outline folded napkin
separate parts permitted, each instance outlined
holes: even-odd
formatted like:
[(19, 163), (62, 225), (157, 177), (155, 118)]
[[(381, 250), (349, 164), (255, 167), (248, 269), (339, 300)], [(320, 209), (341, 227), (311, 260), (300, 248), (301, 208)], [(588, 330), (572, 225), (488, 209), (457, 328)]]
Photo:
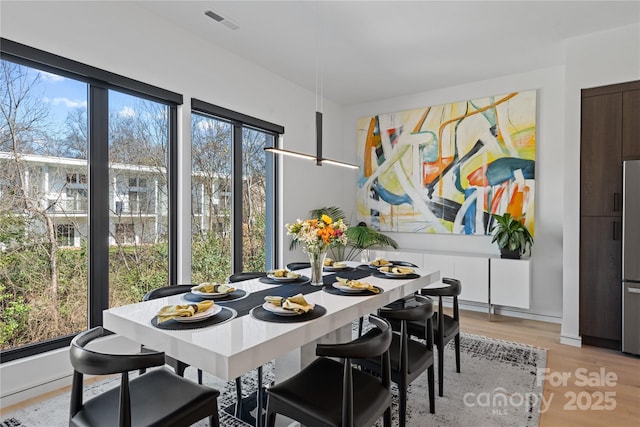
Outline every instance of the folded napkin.
[(297, 278), (301, 276), (300, 274), (284, 269), (278, 269), (276, 270), (272, 270), (268, 272), (268, 275), (271, 275), (275, 277), (282, 278)]
[(173, 305), (162, 307), (157, 314), (158, 323), (162, 323), (177, 317), (191, 317), (197, 313), (203, 312), (211, 308), (215, 302), (208, 300), (195, 304)]
[(194, 290), (205, 293), (229, 293), (235, 291), (235, 288), (226, 284), (207, 283), (203, 283), (199, 285), (192, 288)]
[(336, 279), (342, 284), (351, 288), (358, 289), (368, 290), (375, 293), (379, 293), (381, 291), (374, 286), (368, 283), (355, 280), (351, 280), (343, 278), (337, 277)]
[(415, 272), (412, 268), (404, 267), (381, 267), (377, 269), (379, 270), (378, 271), (397, 274), (411, 274)]
[(295, 311), (298, 313), (305, 313), (313, 309), (314, 305), (307, 302), (302, 294), (298, 294), (287, 298), (279, 296), (265, 296), (265, 301), (270, 303), (276, 306), (280, 306), (285, 309)]

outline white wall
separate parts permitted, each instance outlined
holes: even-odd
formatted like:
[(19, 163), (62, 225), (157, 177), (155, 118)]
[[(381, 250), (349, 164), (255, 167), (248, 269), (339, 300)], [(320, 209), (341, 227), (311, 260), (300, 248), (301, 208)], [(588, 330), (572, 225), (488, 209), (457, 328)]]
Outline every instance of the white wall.
[(640, 25), (633, 25), (610, 31), (602, 32), (569, 40), (567, 44), (565, 93), (565, 140), (564, 185), (565, 203), (563, 237), (564, 244), (563, 249), (564, 265), (563, 274), (563, 307), (562, 342), (580, 345), (579, 330), (579, 213), (580, 177), (579, 173), (580, 161), (580, 121), (581, 89), (636, 80), (640, 79)]
[[(537, 129), (535, 226), (535, 243), (532, 250), (533, 272), (532, 300), (529, 312), (538, 315), (560, 318), (562, 313), (562, 233), (563, 189), (561, 184), (563, 177), (564, 97), (564, 67), (560, 66), (452, 87), (370, 103), (347, 107), (345, 115), (345, 140), (355, 139), (355, 124), (358, 118), (378, 113), (387, 113), (517, 91), (533, 89), (537, 90)], [(402, 248), (427, 250), (498, 254), (497, 247), (491, 243), (491, 236), (471, 236), (432, 234), (388, 233)]]

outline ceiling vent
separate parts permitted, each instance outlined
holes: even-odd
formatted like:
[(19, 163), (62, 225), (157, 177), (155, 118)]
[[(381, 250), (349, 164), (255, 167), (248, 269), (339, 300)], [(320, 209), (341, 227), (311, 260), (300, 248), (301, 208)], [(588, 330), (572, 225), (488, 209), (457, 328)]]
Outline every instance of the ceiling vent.
[(212, 10), (206, 10), (205, 15), (224, 25), (233, 30), (239, 29), (239, 25), (229, 18), (224, 16), (221, 14)]

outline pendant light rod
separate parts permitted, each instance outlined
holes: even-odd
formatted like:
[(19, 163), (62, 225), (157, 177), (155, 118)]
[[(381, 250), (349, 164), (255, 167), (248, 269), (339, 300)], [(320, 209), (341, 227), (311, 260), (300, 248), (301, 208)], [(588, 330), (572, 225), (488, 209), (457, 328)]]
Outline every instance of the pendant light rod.
[(318, 166), (322, 166), (322, 122), (323, 116), (321, 112), (317, 111), (315, 117), (316, 123), (316, 163)]

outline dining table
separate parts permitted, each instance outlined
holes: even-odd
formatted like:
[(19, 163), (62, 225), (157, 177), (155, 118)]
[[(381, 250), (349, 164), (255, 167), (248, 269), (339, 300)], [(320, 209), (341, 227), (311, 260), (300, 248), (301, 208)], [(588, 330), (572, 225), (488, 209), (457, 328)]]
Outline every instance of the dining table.
[[(323, 286), (312, 286), (309, 279), (310, 269), (296, 270), (300, 277), (295, 280), (279, 280), (267, 277), (256, 278), (231, 284), (236, 289), (224, 298), (213, 299), (217, 314), (199, 321), (187, 322), (170, 321), (158, 324), (156, 315), (163, 306), (183, 304), (193, 304), (207, 299), (195, 291), (107, 309), (103, 313), (103, 327), (136, 343), (166, 354), (228, 382), (275, 359), (275, 374), (276, 382), (295, 374), (315, 358), (315, 346), (322, 342), (347, 342), (352, 340), (352, 322), (400, 298), (412, 294), (422, 288), (436, 285), (440, 279), (440, 271), (416, 268), (410, 275), (384, 275), (370, 265), (349, 261), (344, 269), (323, 272)], [(265, 296), (288, 297), (302, 293), (307, 302), (314, 305), (314, 309), (300, 316), (281, 316), (265, 309)], [(379, 292), (345, 292), (337, 287), (338, 278), (355, 280), (375, 286)]]

